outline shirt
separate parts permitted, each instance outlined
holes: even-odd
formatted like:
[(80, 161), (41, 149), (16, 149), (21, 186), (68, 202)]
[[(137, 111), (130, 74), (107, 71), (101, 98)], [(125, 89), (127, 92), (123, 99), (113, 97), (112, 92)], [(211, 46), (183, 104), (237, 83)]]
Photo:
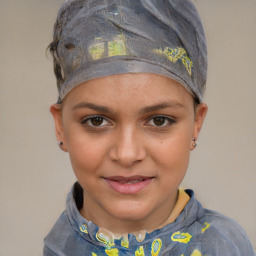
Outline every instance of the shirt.
[(139, 232), (135, 234), (129, 234), (117, 239), (108, 231), (100, 228), (90, 221), (88, 221), (80, 215), (77, 205), (77, 194), (80, 200), (82, 196), (75, 190), (75, 185), (67, 196), (66, 205), (66, 209), (61, 215), (45, 239), (44, 256), (101, 256), (105, 255), (114, 256), (212, 256), (256, 256), (251, 244), (246, 234), (243, 230), (235, 221), (216, 212), (203, 208), (200, 203), (196, 200), (192, 190), (184, 190), (190, 197), (190, 199), (184, 208), (173, 222), (165, 226), (150, 233)]

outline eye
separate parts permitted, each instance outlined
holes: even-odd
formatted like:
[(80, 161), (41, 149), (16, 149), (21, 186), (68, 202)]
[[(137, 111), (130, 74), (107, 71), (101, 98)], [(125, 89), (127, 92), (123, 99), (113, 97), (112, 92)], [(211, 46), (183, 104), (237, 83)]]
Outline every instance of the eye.
[(174, 123), (176, 121), (168, 117), (164, 116), (155, 116), (151, 118), (148, 122), (149, 125), (157, 127), (165, 127), (170, 125)]
[(110, 124), (104, 117), (100, 116), (94, 116), (92, 117), (87, 118), (81, 122), (83, 123), (81, 124), (86, 124), (87, 126), (94, 127), (99, 127), (108, 126)]

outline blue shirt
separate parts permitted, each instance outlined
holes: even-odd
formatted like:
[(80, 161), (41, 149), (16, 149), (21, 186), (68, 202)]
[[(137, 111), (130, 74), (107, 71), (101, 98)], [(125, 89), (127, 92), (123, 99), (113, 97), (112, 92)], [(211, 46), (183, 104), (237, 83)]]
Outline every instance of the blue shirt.
[(192, 190), (185, 190), (191, 198), (179, 216), (173, 223), (169, 224), (162, 228), (146, 234), (143, 240), (139, 235), (129, 234), (127, 239), (114, 239), (110, 236), (101, 232), (99, 228), (93, 223), (83, 218), (79, 212), (78, 200), (74, 196), (81, 199), (83, 196), (75, 191), (75, 185), (67, 196), (66, 209), (61, 215), (50, 232), (45, 239), (44, 256), (101, 256), (105, 255), (114, 256), (194, 256), (256, 256), (251, 244), (246, 234), (243, 230), (235, 221), (216, 212), (210, 210), (204, 209), (201, 205), (195, 198)]

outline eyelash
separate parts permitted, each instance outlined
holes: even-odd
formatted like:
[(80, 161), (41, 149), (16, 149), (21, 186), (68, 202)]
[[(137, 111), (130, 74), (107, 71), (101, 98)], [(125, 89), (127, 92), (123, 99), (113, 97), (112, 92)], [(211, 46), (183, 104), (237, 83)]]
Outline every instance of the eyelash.
[[(111, 124), (106, 117), (99, 115), (94, 115), (96, 116), (91, 116), (86, 118), (81, 122), (82, 124), (88, 126), (86, 127), (95, 128), (102, 128), (106, 126), (110, 126), (108, 125), (101, 125), (103, 124), (97, 125), (93, 125), (92, 122), (93, 119), (102, 119), (103, 123), (106, 122), (109, 124)], [(88, 123), (90, 122), (91, 124)]]
[[(164, 121), (164, 125), (159, 125), (153, 124), (155, 125), (149, 125), (156, 129), (160, 129), (169, 127), (170, 126), (176, 122), (176, 120), (174, 120), (174, 119), (167, 116), (161, 115), (158, 115), (150, 117), (148, 121), (147, 122), (148, 125), (151, 121), (154, 122), (154, 119), (158, 118), (162, 119), (160, 118), (164, 119), (161, 121)], [(167, 125), (166, 123), (167, 121)]]
[[(174, 119), (163, 115), (154, 115), (156, 116), (151, 116), (146, 123), (147, 126), (150, 126), (155, 129), (160, 129), (167, 128), (176, 122)], [(106, 127), (107, 126), (111, 126), (111, 122), (105, 117), (100, 115), (96, 115), (94, 116), (90, 116), (84, 119), (81, 123), (92, 129), (101, 129)], [(150, 122), (154, 122), (156, 118), (161, 119), (163, 119), (160, 121), (164, 121), (164, 124), (162, 125), (150, 124)], [(96, 125), (92, 124), (92, 120), (97, 119), (101, 119), (102, 123), (101, 123), (98, 125)], [(103, 124), (106, 122), (107, 122), (107, 124)], [(167, 125), (166, 123), (167, 121)]]

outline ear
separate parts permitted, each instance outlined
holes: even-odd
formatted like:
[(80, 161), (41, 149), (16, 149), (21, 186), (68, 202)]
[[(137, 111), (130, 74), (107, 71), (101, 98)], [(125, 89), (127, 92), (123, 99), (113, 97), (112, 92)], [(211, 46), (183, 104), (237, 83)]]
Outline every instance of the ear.
[(58, 141), (59, 142), (63, 142), (62, 146), (61, 144), (61, 149), (66, 152), (67, 152), (67, 145), (64, 130), (62, 119), (61, 108), (61, 104), (54, 104), (50, 106), (50, 111), (53, 117), (55, 125), (55, 131), (56, 137)]
[[(195, 113), (195, 119), (193, 131), (193, 137), (197, 140), (201, 129), (205, 118), (208, 110), (208, 106), (204, 103), (200, 103), (196, 108)], [(191, 150), (195, 147), (191, 146)]]

